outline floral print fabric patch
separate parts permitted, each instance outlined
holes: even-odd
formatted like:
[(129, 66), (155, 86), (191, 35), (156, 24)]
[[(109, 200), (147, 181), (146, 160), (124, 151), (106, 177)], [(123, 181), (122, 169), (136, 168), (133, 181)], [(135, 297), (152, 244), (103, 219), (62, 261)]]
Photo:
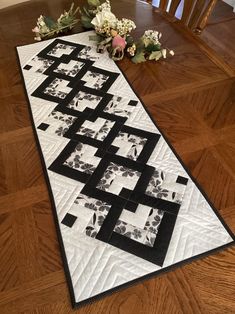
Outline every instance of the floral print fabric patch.
[(160, 224), (163, 217), (164, 213), (163, 211), (152, 208), (151, 209), (148, 218), (144, 227), (144, 229), (139, 228), (133, 225), (128, 223), (121, 220), (121, 216), (120, 218), (117, 222), (114, 231), (133, 240), (148, 246), (153, 247)]

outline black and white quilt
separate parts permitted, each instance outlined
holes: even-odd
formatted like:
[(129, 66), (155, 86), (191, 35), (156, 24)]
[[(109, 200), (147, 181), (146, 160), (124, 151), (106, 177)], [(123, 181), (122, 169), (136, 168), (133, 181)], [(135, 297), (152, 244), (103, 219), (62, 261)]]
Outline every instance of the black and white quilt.
[(72, 300), (74, 306), (95, 299), (108, 292), (168, 269), (176, 264), (233, 243), (233, 235), (203, 195), (174, 153), (150, 117), (118, 67), (106, 54), (98, 54), (93, 43), (89, 41), (89, 32), (64, 37), (17, 48), (28, 97), (39, 145), (41, 149), (54, 207), (60, 242)]

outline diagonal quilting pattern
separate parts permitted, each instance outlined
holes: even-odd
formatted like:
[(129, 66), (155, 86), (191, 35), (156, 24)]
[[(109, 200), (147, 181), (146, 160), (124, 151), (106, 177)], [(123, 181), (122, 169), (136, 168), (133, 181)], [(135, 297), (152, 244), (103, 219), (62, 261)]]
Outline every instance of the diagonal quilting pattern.
[(155, 125), (115, 64), (107, 55), (98, 55), (89, 42), (89, 33), (83, 33), (69, 37), (65, 40), (59, 39), (37, 44), (39, 48), (25, 47), (18, 48), (35, 124), (46, 165), (55, 203), (68, 266), (76, 305), (97, 295), (138, 278), (155, 273), (168, 266), (232, 242), (232, 237), (220, 221), (173, 153)]

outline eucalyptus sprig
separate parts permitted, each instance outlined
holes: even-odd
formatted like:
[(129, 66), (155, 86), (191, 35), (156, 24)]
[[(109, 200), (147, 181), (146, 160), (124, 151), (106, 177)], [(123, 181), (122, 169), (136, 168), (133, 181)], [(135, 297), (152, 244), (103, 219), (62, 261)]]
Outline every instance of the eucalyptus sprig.
[(57, 20), (57, 21), (54, 20), (50, 17), (45, 16), (41, 15), (38, 19), (37, 21), (37, 25), (32, 30), (35, 34), (35, 40), (40, 41), (43, 39), (47, 39), (52, 37), (60, 33), (62, 33), (72, 29), (79, 21), (79, 20), (76, 16), (77, 12), (79, 11), (79, 7), (78, 6), (75, 10), (74, 7), (74, 3), (72, 3), (70, 8), (69, 11), (64, 11)]

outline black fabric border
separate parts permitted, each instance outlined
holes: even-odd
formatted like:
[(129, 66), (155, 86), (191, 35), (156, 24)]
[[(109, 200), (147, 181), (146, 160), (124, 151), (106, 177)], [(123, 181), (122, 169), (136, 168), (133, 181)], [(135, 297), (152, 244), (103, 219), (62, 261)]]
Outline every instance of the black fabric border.
[(195, 178), (194, 179), (184, 164), (182, 160), (157, 124), (153, 119), (149, 111), (141, 99), (141, 97), (135, 91), (122, 70), (116, 62), (118, 68), (124, 77), (134, 93), (138, 98), (150, 118), (161, 134), (168, 145), (175, 155), (190, 178), (202, 194), (227, 232), (233, 240), (229, 243), (203, 253), (194, 256), (169, 266), (143, 276), (108, 290), (79, 302), (76, 302), (70, 273), (62, 237), (59, 224), (54, 198), (50, 184), (46, 166), (43, 155), (42, 150), (37, 133), (36, 126), (34, 122), (32, 111), (27, 91), (22, 69), (18, 52), (17, 45), (15, 48), (17, 60), (25, 94), (27, 101), (32, 127), (40, 158), (44, 174), (48, 189), (48, 191), (52, 206), (52, 213), (54, 218), (57, 235), (60, 247), (60, 251), (63, 263), (65, 275), (66, 277), (70, 294), (71, 302), (73, 308), (78, 308), (84, 305), (89, 304), (111, 294), (136, 284), (140, 282), (157, 276), (163, 274), (194, 261), (220, 251), (234, 245), (235, 241), (235, 236), (225, 222), (218, 210), (214, 206)]
[(173, 215), (165, 212), (157, 234), (153, 247), (148, 246), (140, 243), (130, 238), (123, 236), (116, 232), (112, 232), (111, 236), (107, 242), (108, 243), (127, 252), (132, 254), (141, 258), (143, 255), (143, 259), (153, 263), (158, 266), (162, 266), (164, 262), (165, 258), (172, 235), (177, 217), (177, 215)]

